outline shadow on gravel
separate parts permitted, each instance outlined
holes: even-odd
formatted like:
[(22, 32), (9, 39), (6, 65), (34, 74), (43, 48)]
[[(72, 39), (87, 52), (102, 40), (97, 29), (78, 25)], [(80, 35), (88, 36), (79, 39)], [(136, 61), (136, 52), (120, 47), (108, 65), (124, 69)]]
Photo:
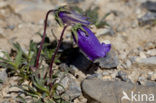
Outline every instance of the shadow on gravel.
[(87, 74), (94, 74), (94, 71), (96, 71), (98, 67), (99, 66), (93, 63), (93, 62), (86, 58), (84, 54), (79, 51), (81, 50), (77, 47), (75, 48), (70, 48), (63, 51), (60, 58), (62, 64), (63, 63), (64, 63), (68, 65), (68, 66), (73, 65), (84, 73)]

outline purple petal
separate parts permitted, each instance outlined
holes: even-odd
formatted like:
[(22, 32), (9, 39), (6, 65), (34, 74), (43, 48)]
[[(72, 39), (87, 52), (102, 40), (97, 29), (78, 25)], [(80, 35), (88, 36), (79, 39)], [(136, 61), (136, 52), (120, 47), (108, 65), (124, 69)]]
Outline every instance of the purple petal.
[(94, 60), (98, 58), (100, 58), (106, 56), (107, 52), (109, 52), (111, 48), (111, 44), (105, 44), (103, 43), (101, 44), (94, 34), (90, 29), (85, 26), (82, 26), (84, 29), (88, 34), (88, 36), (83, 30), (79, 29), (78, 30), (77, 32), (78, 36), (78, 45), (83, 52), (92, 60)]
[(105, 52), (110, 51), (111, 48), (111, 44), (108, 44), (102, 43), (103, 48), (105, 48)]

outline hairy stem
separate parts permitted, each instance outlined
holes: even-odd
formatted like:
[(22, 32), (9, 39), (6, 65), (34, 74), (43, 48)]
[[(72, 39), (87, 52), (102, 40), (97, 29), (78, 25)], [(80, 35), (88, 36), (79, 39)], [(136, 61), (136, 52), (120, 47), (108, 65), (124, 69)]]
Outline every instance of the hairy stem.
[(60, 46), (63, 39), (63, 36), (65, 31), (68, 26), (67, 24), (65, 27), (64, 25), (64, 27), (61, 34), (60, 39), (57, 46), (55, 51), (51, 59), (51, 62), (49, 68), (49, 76), (51, 79), (52, 75), (52, 69), (55, 58), (56, 55)]
[(39, 61), (41, 53), (41, 51), (43, 46), (44, 40), (45, 42), (46, 33), (47, 23), (48, 17), (51, 12), (54, 12), (54, 10), (49, 10), (46, 15), (46, 17), (44, 21), (44, 30), (42, 40), (40, 44), (40, 45), (37, 56), (36, 60), (36, 64), (35, 67), (38, 68), (39, 66)]

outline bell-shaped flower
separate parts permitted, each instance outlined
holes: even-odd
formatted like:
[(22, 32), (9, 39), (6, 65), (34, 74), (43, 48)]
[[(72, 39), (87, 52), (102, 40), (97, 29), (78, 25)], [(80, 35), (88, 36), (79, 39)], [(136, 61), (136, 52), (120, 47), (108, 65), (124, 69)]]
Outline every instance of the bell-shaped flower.
[(84, 25), (88, 25), (91, 23), (87, 20), (88, 18), (81, 15), (76, 12), (72, 11), (74, 10), (69, 10), (72, 9), (65, 6), (62, 7), (61, 7), (55, 10), (54, 12), (56, 21), (61, 25), (65, 24), (72, 25), (77, 24), (75, 23), (80, 23)]
[(74, 26), (73, 25), (72, 32), (74, 40), (78, 45), (81, 50), (90, 58), (90, 60), (94, 61), (95, 59), (105, 57), (108, 52), (109, 52), (111, 48), (111, 44), (100, 43), (99, 41), (92, 31), (86, 26), (79, 24)]

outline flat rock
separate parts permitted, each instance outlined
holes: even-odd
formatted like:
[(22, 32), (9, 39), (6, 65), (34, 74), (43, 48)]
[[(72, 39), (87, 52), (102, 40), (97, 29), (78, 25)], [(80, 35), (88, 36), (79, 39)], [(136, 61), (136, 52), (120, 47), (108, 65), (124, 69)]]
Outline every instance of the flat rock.
[(141, 26), (142, 26), (150, 24), (150, 25), (154, 24), (154, 22), (156, 19), (156, 12), (147, 12), (145, 15), (138, 19), (140, 27)]
[(94, 63), (98, 63), (101, 68), (107, 68), (105, 69), (116, 68), (117, 67), (119, 62), (118, 59), (118, 58), (115, 52), (114, 51), (110, 51), (105, 57), (101, 58), (95, 60)]
[[(119, 81), (105, 81), (95, 78), (91, 78), (93, 79), (85, 79), (82, 83), (82, 90), (84, 94), (84, 96), (88, 99), (88, 103), (137, 103), (155, 103), (156, 101), (156, 99), (154, 102), (154, 95), (156, 95), (156, 86), (151, 87), (132, 84), (130, 83)], [(148, 99), (144, 98), (139, 100), (137, 97), (143, 95), (141, 94), (146, 94)], [(152, 96), (150, 100), (148, 97), (150, 96)], [(135, 97), (132, 95), (136, 95)]]
[(135, 64), (140, 67), (148, 69), (152, 69), (152, 70), (156, 69), (156, 56), (152, 56), (154, 57), (144, 58), (136, 58), (135, 60)]

